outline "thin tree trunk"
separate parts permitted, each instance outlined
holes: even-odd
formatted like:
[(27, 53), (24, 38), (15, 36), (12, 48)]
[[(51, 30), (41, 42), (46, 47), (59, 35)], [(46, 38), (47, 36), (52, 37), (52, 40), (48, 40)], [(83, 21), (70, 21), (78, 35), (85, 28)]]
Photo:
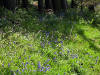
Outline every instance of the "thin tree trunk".
[(52, 0), (53, 4), (53, 7), (54, 11), (60, 11), (61, 9), (61, 0)]
[(45, 5), (46, 9), (53, 9), (53, 5), (52, 0), (45, 0)]
[(27, 8), (28, 4), (28, 0), (22, 0), (22, 6), (23, 8)]
[(93, 11), (94, 12), (95, 11), (94, 6), (95, 5), (89, 5), (88, 9), (90, 10), (88, 11)]
[(39, 11), (43, 11), (43, 0), (38, 0), (38, 9)]
[(16, 0), (11, 0), (7, 1), (9, 0), (4, 0), (4, 7), (10, 10), (14, 11), (16, 7)]
[(77, 5), (75, 1), (76, 0), (72, 0), (71, 3), (71, 8), (76, 8), (77, 6)]
[(64, 10), (66, 10), (68, 6), (67, 0), (61, 0), (61, 8)]
[(0, 0), (0, 7), (4, 6), (3, 5), (3, 0)]

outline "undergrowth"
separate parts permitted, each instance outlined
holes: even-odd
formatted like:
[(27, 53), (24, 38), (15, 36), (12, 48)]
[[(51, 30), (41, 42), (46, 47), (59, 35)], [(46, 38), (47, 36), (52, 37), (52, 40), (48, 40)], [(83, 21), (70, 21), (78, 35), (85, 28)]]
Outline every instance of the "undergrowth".
[[(34, 9), (30, 8), (27, 12), (25, 9), (20, 9), (15, 12), (17, 13), (13, 13), (5, 9), (5, 13), (2, 13), (2, 17), (0, 19), (0, 75), (53, 75), (99, 75), (100, 73), (100, 28), (99, 24), (95, 25), (93, 23), (95, 19), (94, 18), (86, 19), (85, 15), (80, 15), (77, 11), (75, 14), (75, 9), (72, 13), (72, 10), (66, 12), (66, 14), (61, 13), (59, 16), (57, 16), (53, 14), (45, 14), (41, 15)], [(92, 17), (91, 15), (88, 17)]]

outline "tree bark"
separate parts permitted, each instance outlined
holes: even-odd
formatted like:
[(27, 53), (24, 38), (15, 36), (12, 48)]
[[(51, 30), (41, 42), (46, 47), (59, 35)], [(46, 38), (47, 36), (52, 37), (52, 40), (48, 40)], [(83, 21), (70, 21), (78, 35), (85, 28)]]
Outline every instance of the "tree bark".
[(39, 11), (43, 11), (43, 0), (38, 0), (38, 9)]
[(14, 11), (16, 7), (16, 0), (4, 0), (4, 7), (10, 10)]
[(60, 11), (61, 9), (61, 0), (52, 0), (53, 4), (53, 10), (56, 11)]
[(0, 7), (4, 6), (3, 5), (3, 0), (0, 0)]
[(52, 0), (45, 0), (45, 8), (48, 9), (53, 9), (53, 5)]
[(77, 5), (75, 1), (76, 0), (72, 0), (71, 3), (71, 8), (76, 8), (77, 6)]
[(89, 5), (88, 9), (90, 9), (88, 10), (94, 12), (95, 11), (94, 6), (95, 5)]
[(64, 10), (66, 10), (68, 6), (67, 0), (61, 0), (61, 8)]
[(27, 8), (28, 4), (28, 0), (22, 0), (22, 6), (23, 8)]

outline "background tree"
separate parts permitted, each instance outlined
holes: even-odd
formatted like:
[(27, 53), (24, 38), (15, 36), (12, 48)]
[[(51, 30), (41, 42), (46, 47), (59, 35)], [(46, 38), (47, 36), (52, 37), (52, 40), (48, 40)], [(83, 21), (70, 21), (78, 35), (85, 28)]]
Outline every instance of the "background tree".
[(28, 4), (28, 0), (22, 0), (22, 6), (23, 8), (27, 8)]
[(56, 11), (60, 11), (61, 9), (61, 0), (52, 0), (53, 4), (53, 10)]
[(66, 9), (68, 6), (67, 0), (61, 0), (61, 7), (63, 10), (67, 10)]
[(4, 6), (3, 5), (3, 0), (0, 0), (0, 7)]
[(77, 4), (75, 0), (71, 0), (71, 8), (76, 8), (77, 6)]
[(45, 8), (48, 9), (53, 9), (53, 4), (52, 0), (45, 0)]
[(43, 11), (43, 0), (38, 0), (38, 9), (40, 12)]
[(16, 0), (4, 0), (3, 3), (4, 7), (10, 10), (14, 11), (16, 7)]

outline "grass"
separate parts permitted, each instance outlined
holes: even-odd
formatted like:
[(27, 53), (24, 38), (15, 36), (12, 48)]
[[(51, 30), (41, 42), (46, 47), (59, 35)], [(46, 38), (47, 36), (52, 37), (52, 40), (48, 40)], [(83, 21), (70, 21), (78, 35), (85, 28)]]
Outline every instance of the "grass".
[[(16, 14), (13, 14), (9, 11), (1, 14), (3, 15), (0, 20), (0, 75), (53, 75), (99, 75), (100, 73), (100, 26), (98, 23), (97, 25), (93, 24), (93, 20), (96, 20), (94, 19), (86, 20), (80, 16), (77, 12), (73, 11), (74, 15), (73, 16), (72, 10), (67, 12), (64, 17), (62, 16), (57, 17), (55, 14), (49, 15), (48, 14), (40, 15), (37, 13), (35, 9), (31, 8), (30, 7), (29, 11), (24, 10), (21, 9), (17, 10)], [(91, 16), (88, 17), (91, 18)]]

